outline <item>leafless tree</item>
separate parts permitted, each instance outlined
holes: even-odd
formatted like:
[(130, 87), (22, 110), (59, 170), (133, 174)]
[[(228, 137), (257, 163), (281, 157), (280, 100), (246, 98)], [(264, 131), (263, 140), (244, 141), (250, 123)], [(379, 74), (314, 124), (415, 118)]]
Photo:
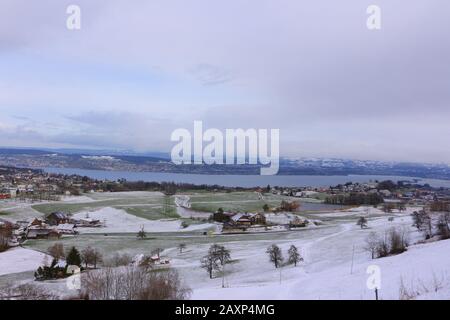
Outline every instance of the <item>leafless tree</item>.
[(296, 266), (298, 262), (304, 261), (303, 260), (303, 259), (298, 251), (297, 247), (295, 245), (291, 245), (291, 246), (288, 251), (288, 255), (289, 257), (288, 259), (289, 263), (294, 264), (294, 266)]
[(102, 255), (98, 250), (89, 246), (87, 247), (81, 251), (81, 255), (82, 261), (87, 269), (89, 265), (93, 265), (96, 269), (98, 262), (99, 264), (102, 260)]
[(48, 254), (54, 258), (54, 259), (59, 260), (65, 258), (65, 254), (63, 244), (59, 243), (55, 243), (54, 245), (50, 246), (47, 250)]
[(190, 289), (184, 286), (178, 273), (173, 269), (156, 272), (150, 269), (137, 267), (127, 266), (129, 267), (111, 268), (106, 268), (99, 270), (90, 271), (82, 275), (83, 293), (92, 300), (181, 300), (188, 299), (191, 293)]
[(7, 222), (0, 225), (0, 252), (6, 251), (9, 247), (9, 242), (12, 237), (13, 233), (13, 228), (12, 224)]
[(104, 261), (103, 265), (110, 267), (113, 267), (126, 266), (131, 264), (133, 259), (132, 258), (130, 255), (126, 254), (122, 254), (116, 253), (113, 257)]
[(419, 211), (415, 211), (412, 215), (413, 221), (413, 226), (415, 226), (419, 231), (423, 232), (424, 235), (426, 239), (428, 239), (432, 237), (432, 221), (430, 215), (423, 210)]
[(450, 215), (449, 211), (444, 213), (440, 214), (437, 222), (436, 223), (436, 228), (438, 233), (441, 238), (442, 239), (446, 239), (450, 238)]
[(210, 248), (209, 250), (210, 254), (211, 254), (216, 257), (219, 261), (221, 266), (223, 266), (225, 264), (230, 262), (231, 258), (230, 251), (223, 246), (217, 244), (213, 244)]
[(59, 298), (54, 294), (49, 292), (44, 288), (40, 288), (39, 286), (32, 284), (24, 284), (14, 287), (10, 287), (0, 292), (0, 300), (55, 300)]
[(268, 253), (270, 261), (274, 263), (276, 269), (282, 263), (283, 259), (281, 250), (277, 245), (273, 244), (267, 248), (266, 253)]
[(408, 244), (407, 234), (406, 230), (402, 229), (391, 228), (388, 232), (389, 239), (390, 253), (391, 254), (398, 254), (403, 252), (406, 251)]
[(208, 273), (211, 280), (212, 280), (214, 271), (219, 270), (220, 270), (220, 263), (216, 255), (215, 255), (210, 251), (209, 250), (208, 254), (201, 259), (201, 267), (205, 269)]
[(357, 226), (358, 224), (361, 228), (362, 229), (367, 227), (367, 219), (364, 217), (360, 217), (357, 221)]
[(142, 240), (146, 238), (146, 233), (144, 229), (144, 226), (142, 226), (140, 231), (138, 232), (137, 237)]
[(380, 239), (378, 235), (374, 232), (371, 232), (367, 237), (365, 241), (366, 244), (365, 245), (364, 249), (370, 252), (371, 253), (371, 257), (373, 260), (376, 256), (377, 249), (380, 244)]
[(180, 243), (178, 246), (180, 254), (181, 254), (186, 247), (186, 244), (184, 243)]

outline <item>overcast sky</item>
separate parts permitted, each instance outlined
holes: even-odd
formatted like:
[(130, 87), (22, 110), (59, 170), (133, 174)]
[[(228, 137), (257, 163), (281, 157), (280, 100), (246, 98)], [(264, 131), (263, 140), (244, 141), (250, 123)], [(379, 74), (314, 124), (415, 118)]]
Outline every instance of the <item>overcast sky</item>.
[[(341, 1), (261, 0), (144, 0), (50, 1), (0, 0), (0, 146), (129, 149), (139, 151), (171, 151), (170, 132), (181, 127), (192, 130), (194, 120), (203, 120), (205, 128), (280, 128), (280, 152), (285, 156), (300, 157), (318, 156), (363, 159), (450, 163), (450, 2), (446, 0), (345, 0)], [(66, 27), (66, 8), (70, 3), (81, 6), (81, 30), (70, 31)], [(368, 30), (366, 9), (371, 3), (381, 7), (381, 30)]]

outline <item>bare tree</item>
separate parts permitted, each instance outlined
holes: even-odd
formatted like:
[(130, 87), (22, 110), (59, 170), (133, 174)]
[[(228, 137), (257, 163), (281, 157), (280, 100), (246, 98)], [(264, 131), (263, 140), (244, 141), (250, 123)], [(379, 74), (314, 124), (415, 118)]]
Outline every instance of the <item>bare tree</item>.
[(64, 258), (65, 258), (65, 254), (63, 244), (61, 243), (55, 243), (54, 245), (49, 247), (47, 250), (48, 254), (58, 261)]
[(379, 238), (378, 246), (377, 246), (376, 250), (376, 254), (378, 258), (383, 257), (385, 257), (389, 255), (388, 233), (387, 231), (386, 231), (384, 234), (384, 236)]
[(128, 266), (121, 268), (106, 268), (99, 270), (90, 271), (82, 275), (83, 290), (83, 294), (92, 300), (183, 300), (189, 298), (191, 293), (190, 289), (184, 286), (178, 273), (172, 269), (156, 272), (150, 269), (137, 267)]
[(441, 239), (446, 239), (450, 238), (450, 225), (449, 227), (450, 221), (450, 215), (449, 211), (444, 213), (440, 214), (438, 220), (436, 224), (437, 231)]
[(181, 243), (178, 245), (179, 251), (180, 255), (186, 247), (186, 244), (185, 243)]
[(379, 245), (380, 245), (380, 239), (378, 235), (375, 232), (371, 232), (365, 240), (366, 244), (364, 248), (364, 249), (370, 252), (371, 254), (371, 258), (374, 259)]
[(130, 255), (126, 254), (122, 254), (116, 253), (113, 257), (105, 261), (104, 260), (104, 265), (110, 267), (128, 266), (129, 265), (131, 264), (133, 259), (132, 258)]
[(405, 230), (403, 229), (399, 230), (393, 227), (388, 231), (390, 250), (390, 254), (398, 254), (403, 252), (406, 251), (408, 244), (407, 234)]
[(138, 232), (137, 237), (142, 240), (146, 238), (146, 234), (144, 230), (144, 226), (142, 226), (140, 231)]
[(220, 263), (217, 258), (218, 257), (209, 251), (208, 254), (201, 259), (201, 267), (205, 269), (208, 273), (211, 280), (212, 280), (214, 271), (219, 270), (220, 270)]
[(98, 250), (89, 246), (83, 250), (82, 249), (81, 254), (82, 261), (87, 269), (89, 265), (93, 265), (95, 269), (96, 268), (98, 263), (102, 261), (102, 255)]
[(367, 227), (367, 219), (364, 217), (360, 217), (357, 221), (357, 226), (358, 224), (361, 228), (362, 229)]
[(47, 289), (38, 287), (37, 285), (31, 284), (23, 284), (16, 287), (11, 287), (0, 292), (0, 300), (56, 300), (59, 298), (54, 294), (49, 292)]
[(277, 245), (273, 244), (267, 248), (266, 253), (268, 253), (270, 261), (274, 263), (275, 267), (277, 269), (281, 262), (282, 264), (283, 259), (281, 250)]
[(303, 259), (300, 255), (296, 246), (292, 244), (288, 251), (288, 260), (290, 264), (294, 263), (294, 266), (296, 266), (298, 262), (304, 261), (303, 260)]
[(209, 250), (210, 254), (211, 254), (217, 258), (222, 266), (225, 264), (230, 262), (231, 258), (230, 251), (223, 246), (217, 244), (213, 244), (210, 248)]
[(411, 216), (413, 220), (413, 226), (415, 227), (420, 231), (422, 227), (423, 223), (423, 216), (422, 211), (418, 212), (419, 211), (414, 211), (411, 215)]
[(13, 228), (11, 223), (7, 222), (0, 225), (0, 252), (6, 251), (9, 247), (9, 243), (12, 237), (13, 233)]
[(426, 213), (424, 209), (420, 211), (416, 211), (412, 214), (413, 222), (413, 226), (414, 226), (420, 231), (424, 233), (425, 239), (428, 239), (432, 237), (432, 222), (431, 218), (428, 213)]

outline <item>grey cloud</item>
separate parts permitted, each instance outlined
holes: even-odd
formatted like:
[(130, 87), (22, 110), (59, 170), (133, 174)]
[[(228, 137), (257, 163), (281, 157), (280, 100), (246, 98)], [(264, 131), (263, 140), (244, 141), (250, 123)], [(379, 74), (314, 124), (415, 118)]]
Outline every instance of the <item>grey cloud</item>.
[[(144, 69), (157, 67), (175, 79), (194, 79), (204, 85), (201, 94), (208, 95), (219, 87), (226, 87), (230, 96), (235, 96), (234, 104), (222, 101), (222, 96), (213, 97), (204, 105), (193, 103), (187, 99), (184, 104), (186, 110), (176, 119), (152, 117), (152, 111), (171, 108), (170, 102), (151, 106), (140, 114), (129, 114), (125, 105), (122, 112), (100, 113), (90, 112), (66, 117), (72, 121), (70, 131), (59, 136), (58, 142), (112, 144), (157, 148), (167, 147), (167, 136), (173, 128), (190, 126), (193, 120), (203, 120), (208, 127), (281, 128), (285, 153), (350, 156), (364, 158), (374, 157), (423, 159), (450, 162), (447, 138), (449, 134), (450, 104), (450, 21), (448, 17), (450, 3), (446, 0), (376, 1), (382, 10), (382, 31), (370, 31), (365, 27), (366, 9), (372, 1), (350, 0), (345, 2), (317, 0), (313, 2), (288, 0), (276, 1), (176, 1), (171, 2), (159, 1), (138, 1), (131, 3), (118, 1), (78, 1), (83, 11), (83, 25), (81, 33), (69, 33), (64, 29), (60, 12), (63, 5), (48, 0), (37, 3), (18, 2), (30, 10), (22, 14), (17, 1), (2, 2), (0, 13), (0, 43), (14, 51), (18, 45), (43, 54), (63, 56), (68, 60), (78, 59), (92, 63), (107, 63), (111, 65), (130, 65)], [(175, 90), (169, 94), (175, 97), (181, 94)], [(16, 17), (23, 15), (24, 19), (17, 23)], [(85, 127), (87, 132), (76, 132)]]

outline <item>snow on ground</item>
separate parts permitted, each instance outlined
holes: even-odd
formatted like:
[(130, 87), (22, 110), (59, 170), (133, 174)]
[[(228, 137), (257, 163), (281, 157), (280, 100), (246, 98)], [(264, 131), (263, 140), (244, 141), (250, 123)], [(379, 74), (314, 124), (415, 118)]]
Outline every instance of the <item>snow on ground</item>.
[(28, 249), (17, 247), (4, 252), (0, 253), (0, 275), (3, 275), (13, 273), (17, 273), (27, 271), (35, 270), (42, 265), (46, 255), (49, 262), (52, 258), (43, 253)]
[(93, 202), (97, 201), (87, 196), (83, 195), (84, 196), (65, 196), (61, 197), (60, 201), (67, 203), (86, 203)]
[(106, 227), (96, 228), (77, 228), (78, 232), (83, 233), (115, 233), (138, 232), (143, 227), (146, 232), (161, 232), (184, 231), (189, 231), (208, 228), (214, 226), (213, 224), (203, 224), (191, 225), (186, 228), (181, 228), (181, 220), (176, 219), (158, 220), (150, 220), (132, 215), (123, 210), (110, 207), (104, 207), (93, 211), (84, 211), (74, 214), (72, 218), (79, 219), (88, 217), (92, 219), (96, 219), (106, 224)]
[[(402, 281), (411, 298), (424, 299), (450, 299), (450, 240), (410, 246), (407, 252), (394, 256), (372, 260), (369, 253), (364, 249), (366, 237), (373, 231), (381, 234), (393, 227), (401, 228), (409, 234), (411, 245), (420, 240), (421, 236), (412, 225), (410, 213), (417, 208), (410, 208), (405, 212), (400, 213), (384, 214), (378, 209), (362, 207), (350, 210), (348, 219), (341, 219), (332, 220), (316, 228), (306, 228), (300, 231), (276, 234), (268, 234), (262, 237), (240, 235), (231, 237), (222, 244), (231, 251), (232, 263), (226, 265), (224, 278), (220, 273), (211, 281), (204, 269), (200, 268), (200, 260), (208, 251), (209, 243), (198, 243), (188, 246), (182, 253), (175, 247), (164, 250), (164, 256), (171, 260), (171, 265), (179, 271), (186, 284), (193, 290), (192, 299), (375, 299), (374, 291), (367, 287), (368, 274), (366, 269), (373, 264), (380, 269), (381, 285), (379, 292), (380, 299), (399, 299)], [(180, 229), (180, 220), (148, 220), (131, 215), (122, 210), (111, 208), (104, 208), (89, 213), (90, 218), (106, 220), (107, 227), (99, 229), (85, 229), (86, 232), (137, 232), (143, 224), (147, 232), (160, 231), (180, 231), (189, 229)], [(0, 274), (24, 271), (24, 267), (16, 269), (16, 265), (26, 265), (26, 270), (33, 270), (42, 263), (43, 254), (28, 250), (18, 248), (0, 254)], [(276, 244), (282, 249), (283, 255), (287, 259), (287, 251), (291, 245), (297, 246), (304, 260), (296, 267), (289, 265), (276, 269), (268, 259), (266, 248), (272, 244)], [(368, 214), (368, 229), (362, 229), (356, 225), (356, 214)], [(50, 287), (64, 291), (61, 283), (45, 283)], [(19, 262), (21, 254), (11, 254), (16, 250), (25, 250), (24, 258)], [(194, 225), (190, 228), (203, 228), (208, 224)], [(83, 218), (87, 212), (75, 214), (76, 217)], [(389, 221), (387, 217), (394, 217), (394, 221)]]
[[(380, 299), (400, 299), (400, 284), (402, 280), (409, 291), (417, 291), (420, 298), (437, 297), (450, 299), (450, 257), (447, 253), (450, 249), (450, 240), (420, 245), (412, 245), (407, 252), (394, 256), (372, 260), (369, 253), (364, 250), (364, 240), (370, 232), (382, 233), (392, 227), (403, 228), (409, 232), (411, 244), (417, 242), (421, 236), (411, 225), (410, 213), (405, 213), (388, 222), (387, 217), (369, 219), (369, 229), (361, 229), (353, 222), (342, 223), (332, 227), (312, 229), (296, 233), (291, 240), (274, 241), (264, 240), (248, 242), (242, 241), (225, 244), (231, 251), (232, 258), (238, 261), (227, 267), (224, 283), (226, 288), (222, 288), (222, 279), (220, 275), (216, 279), (208, 280), (205, 270), (198, 268), (199, 264), (198, 260), (206, 253), (208, 245), (199, 246), (184, 253), (188, 258), (181, 259), (180, 255), (173, 252), (173, 265), (179, 269), (193, 290), (193, 299), (375, 299), (374, 291), (367, 288), (367, 267), (371, 265), (379, 266), (381, 273)], [(297, 246), (305, 260), (300, 266), (285, 266), (278, 270), (269, 262), (265, 250), (271, 243), (276, 243), (282, 250), (286, 259), (288, 247), (293, 244)], [(438, 292), (434, 291), (434, 287), (439, 287)]]
[[(413, 295), (410, 297), (421, 299), (450, 299), (450, 256), (443, 253), (450, 251), (450, 240), (438, 242), (413, 246), (403, 254), (380, 259), (355, 263), (352, 274), (350, 264), (344, 264), (316, 273), (307, 273), (303, 267), (286, 267), (281, 273), (281, 283), (273, 281), (267, 284), (262, 283), (258, 285), (244, 287), (236, 286), (228, 288), (208, 288), (195, 290), (193, 298), (198, 299), (370, 299), (375, 299), (375, 291), (367, 288), (368, 275), (367, 270), (369, 266), (374, 265), (378, 267), (380, 271), (381, 286), (379, 292), (379, 297), (386, 300), (401, 299), (400, 288), (402, 280), (407, 292), (418, 294), (417, 298)], [(274, 275), (280, 272), (274, 271)]]

